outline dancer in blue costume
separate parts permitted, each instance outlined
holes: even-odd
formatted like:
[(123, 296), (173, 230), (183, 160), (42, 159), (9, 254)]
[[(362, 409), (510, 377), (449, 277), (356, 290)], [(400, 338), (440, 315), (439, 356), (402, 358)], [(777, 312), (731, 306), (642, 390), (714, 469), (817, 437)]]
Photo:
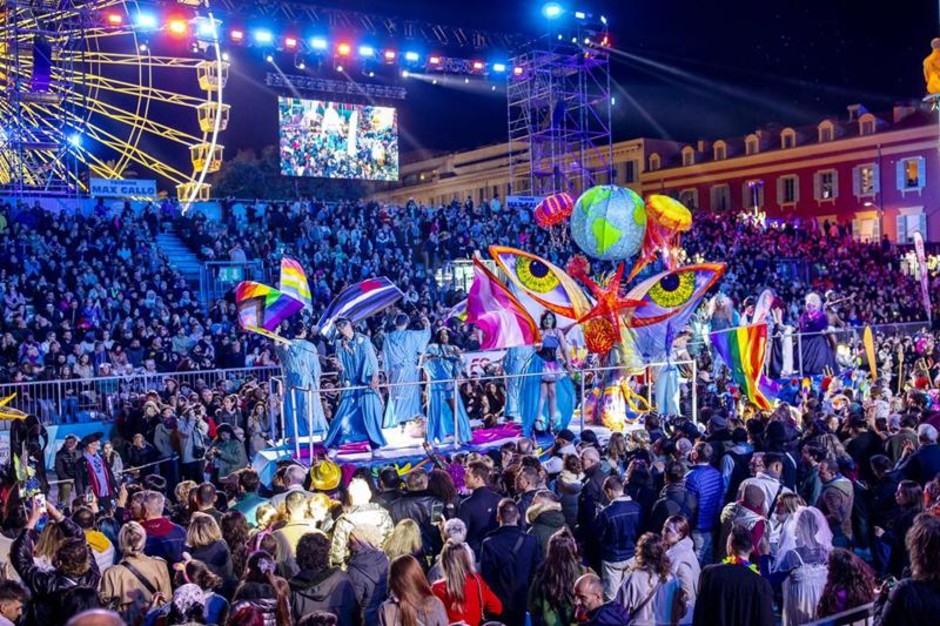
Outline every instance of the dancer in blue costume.
[(370, 338), (355, 332), (349, 319), (340, 317), (334, 324), (338, 336), (336, 353), (341, 369), (342, 383), (348, 387), (361, 387), (357, 389), (342, 389), (339, 405), (331, 422), (328, 433), (323, 443), (328, 448), (344, 444), (368, 441), (373, 449), (387, 444), (381, 431), (382, 415), (382, 402), (378, 390), (378, 360)]
[(541, 343), (536, 345), (536, 351), (530, 358), (525, 370), (520, 399), (522, 407), (523, 429), (524, 436), (529, 437), (533, 430), (538, 431), (552, 430), (556, 432), (567, 427), (571, 419), (575, 404), (575, 391), (571, 379), (561, 367), (567, 367), (567, 347), (563, 333), (557, 328), (555, 315), (549, 311), (544, 311), (540, 321)]
[(449, 332), (442, 327), (436, 334), (435, 343), (430, 344), (425, 355), (425, 366), (429, 379), (429, 400), (428, 407), (427, 440), (433, 443), (443, 442), (445, 438), (454, 435), (454, 412), (456, 409), (460, 442), (469, 442), (472, 437), (469, 419), (461, 397), (454, 392), (454, 381), (463, 369), (463, 362), (460, 350), (449, 342)]
[(419, 361), (426, 349), (431, 336), (429, 320), (425, 316), (421, 318), (422, 330), (407, 330), (409, 319), (405, 314), (399, 314), (395, 320), (395, 329), (388, 334), (383, 345), (383, 360), (390, 386), (388, 401), (385, 408), (384, 427), (389, 428), (402, 424), (416, 417), (425, 415), (422, 408)]
[(522, 394), (523, 378), (517, 376), (522, 373), (535, 350), (533, 346), (519, 346), (508, 349), (502, 361), (503, 370), (506, 376), (506, 403), (505, 416), (507, 422), (521, 422), (522, 415), (521, 392)]
[[(285, 380), (284, 421), (285, 427), (284, 438), (305, 437), (309, 435), (311, 414), (313, 433), (324, 433), (328, 428), (319, 391), (321, 372), (318, 352), (314, 344), (306, 340), (307, 332), (301, 323), (296, 323), (293, 328), (294, 339), (284, 342), (278, 341), (274, 346), (281, 364)], [(294, 430), (296, 419), (296, 433)]]

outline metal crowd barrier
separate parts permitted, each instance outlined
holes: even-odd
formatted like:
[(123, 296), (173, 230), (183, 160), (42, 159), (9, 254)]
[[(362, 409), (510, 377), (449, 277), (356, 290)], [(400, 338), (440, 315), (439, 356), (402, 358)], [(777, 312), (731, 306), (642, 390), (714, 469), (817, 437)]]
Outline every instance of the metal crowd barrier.
[(817, 620), (806, 624), (805, 626), (871, 626), (873, 623), (873, 612), (874, 604), (872, 603), (851, 609), (838, 614)]
[[(328, 389), (309, 387), (288, 386), (282, 377), (276, 376), (269, 381), (271, 396), (274, 400), (269, 413), (271, 433), (275, 433), (275, 403), (280, 415), (280, 434), (282, 438), (286, 432), (286, 418), (284, 407), (286, 394), (309, 393), (360, 391), (374, 388), (370, 386), (348, 386)], [(650, 409), (654, 407), (651, 377), (659, 368), (670, 366), (689, 366), (691, 371), (690, 379), (694, 381), (697, 376), (697, 364), (695, 360), (676, 360), (643, 364), (639, 369), (632, 367), (631, 372), (636, 373), (643, 372), (646, 383), (646, 402)], [(621, 365), (603, 367), (575, 368), (580, 373), (580, 391), (572, 419), (579, 418), (581, 430), (585, 428), (585, 408), (584, 401), (588, 389), (585, 374), (592, 373), (596, 375), (614, 371), (627, 371), (625, 367)], [(459, 377), (454, 379), (434, 380), (422, 380), (406, 383), (379, 383), (376, 391), (389, 390), (394, 387), (401, 387), (427, 385), (453, 385), (453, 394), (455, 405), (460, 401), (460, 386), (471, 379), (470, 377)], [(484, 384), (489, 381), (505, 382), (517, 378), (541, 377), (543, 373), (520, 373), (477, 376), (472, 377), (473, 381)], [(308, 400), (304, 405), (308, 408), (306, 416), (298, 416), (296, 411), (291, 414), (293, 432), (298, 432), (298, 420), (307, 417), (307, 432), (313, 434), (313, 423), (312, 402)], [(691, 395), (691, 419), (696, 420), (698, 413), (697, 385), (688, 385), (688, 390)], [(454, 411), (454, 445), (459, 447), (462, 443), (459, 436), (458, 413)], [(314, 458), (315, 443), (312, 437), (307, 437), (310, 459)], [(300, 457), (300, 438), (294, 436), (293, 444), (296, 457)], [(322, 378), (335, 377), (336, 373), (325, 373)]]
[[(45, 424), (70, 424), (113, 419), (125, 401), (129, 401), (132, 395), (140, 395), (152, 390), (162, 391), (170, 379), (175, 380), (179, 388), (186, 388), (197, 391), (205, 387), (215, 389), (227, 382), (232, 382), (231, 392), (236, 391), (238, 385), (253, 377), (259, 384), (264, 384), (281, 370), (278, 366), (163, 373), (140, 373), (128, 376), (12, 383), (0, 384), (0, 398), (16, 392), (17, 396), (12, 402), (13, 406), (27, 413), (37, 415)], [(11, 422), (0, 419), (0, 430), (8, 430)]]

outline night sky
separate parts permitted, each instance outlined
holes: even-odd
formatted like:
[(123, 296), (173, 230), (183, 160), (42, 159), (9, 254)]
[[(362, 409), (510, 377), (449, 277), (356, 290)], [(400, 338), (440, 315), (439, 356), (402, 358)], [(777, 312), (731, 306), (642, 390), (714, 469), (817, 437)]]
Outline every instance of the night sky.
[[(796, 125), (815, 122), (827, 114), (845, 114), (845, 105), (860, 102), (873, 111), (889, 109), (895, 101), (923, 97), (921, 62), (938, 30), (938, 0), (904, 0), (888, 3), (865, 0), (589, 0), (572, 6), (610, 17), (612, 45), (646, 61), (613, 62), (615, 82), (614, 139), (646, 136), (686, 141), (747, 133), (769, 122)], [(449, 87), (435, 86), (412, 79), (404, 82), (409, 91), (408, 100), (398, 103), (403, 153), (416, 147), (434, 150), (460, 150), (501, 141), (506, 139), (506, 108), (504, 91), (491, 92), (488, 85)], [(346, 0), (340, 3), (322, 2), (318, 4), (498, 31), (537, 33), (541, 20), (536, 3), (507, 0), (438, 1), (416, 0)], [(257, 149), (277, 142), (276, 94), (262, 85), (265, 68), (258, 51), (240, 51), (236, 57), (227, 100), (233, 104), (232, 121), (224, 140), (229, 158), (242, 148)]]

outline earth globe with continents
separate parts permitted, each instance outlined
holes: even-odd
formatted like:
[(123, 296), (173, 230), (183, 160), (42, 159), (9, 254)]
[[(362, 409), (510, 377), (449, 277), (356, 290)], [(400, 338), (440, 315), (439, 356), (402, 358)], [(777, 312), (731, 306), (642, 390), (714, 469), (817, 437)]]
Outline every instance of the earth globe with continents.
[(600, 260), (617, 261), (631, 257), (638, 251), (643, 241), (647, 226), (647, 219), (644, 200), (632, 190), (612, 185), (603, 185), (591, 188), (581, 195), (575, 206), (570, 219), (571, 235), (579, 247), (589, 256)]

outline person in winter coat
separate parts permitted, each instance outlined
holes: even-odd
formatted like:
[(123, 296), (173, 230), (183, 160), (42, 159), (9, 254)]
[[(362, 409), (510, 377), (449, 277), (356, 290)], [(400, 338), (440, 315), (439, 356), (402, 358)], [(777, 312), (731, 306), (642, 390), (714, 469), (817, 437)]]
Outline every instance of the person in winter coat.
[(233, 428), (228, 424), (223, 424), (217, 428), (217, 437), (207, 452), (207, 458), (212, 459), (218, 471), (218, 476), (220, 480), (239, 470), (248, 466), (248, 461), (244, 443), (237, 437)]
[(574, 582), (589, 571), (580, 562), (577, 544), (573, 535), (567, 527), (551, 537), (544, 559), (537, 569), (528, 597), (528, 610), (531, 617), (533, 626), (566, 626), (575, 622), (575, 591)]
[(315, 522), (308, 518), (308, 499), (303, 491), (291, 491), (283, 502), (287, 517), (286, 522), (271, 534), (277, 542), (280, 566), (287, 576), (292, 576), (299, 572), (295, 557), (297, 545), (302, 537), (313, 532), (320, 532)]
[(648, 520), (648, 528), (657, 531), (662, 528), (668, 518), (679, 514), (689, 520), (691, 524), (697, 516), (698, 508), (697, 496), (687, 488), (684, 480), (685, 469), (681, 462), (673, 461), (664, 466), (664, 478), (665, 484), (658, 499), (654, 504)]
[(604, 494), (603, 485), (607, 475), (603, 470), (599, 453), (596, 448), (588, 447), (581, 452), (581, 461), (584, 477), (578, 503), (578, 514), (577, 535), (580, 543), (583, 547), (585, 558), (589, 566), (600, 572), (601, 562), (601, 547), (597, 540), (596, 529), (596, 518), (599, 511), (609, 503)]
[(249, 557), (244, 578), (238, 586), (232, 599), (230, 611), (232, 616), (245, 607), (255, 607), (261, 611), (264, 626), (283, 626), (292, 623), (290, 600), (290, 588), (286, 580), (275, 575), (276, 564), (271, 555), (259, 549)]
[(95, 528), (97, 507), (97, 502), (92, 501), (92, 508), (82, 506), (75, 509), (71, 517), (74, 522), (83, 530), (86, 540), (91, 547), (100, 571), (103, 572), (114, 564), (115, 554), (115, 548), (111, 541), (106, 535)]
[(372, 525), (361, 525), (350, 532), (347, 572), (354, 588), (357, 604), (360, 608), (362, 616), (362, 624), (367, 625), (377, 623), (379, 606), (388, 598), (387, 586), (389, 559), (378, 546), (381, 540), (380, 531)]
[(215, 574), (223, 580), (223, 588), (227, 594), (234, 590), (236, 582), (234, 575), (230, 548), (223, 539), (220, 526), (210, 514), (196, 512), (192, 514), (186, 536), (187, 552), (191, 558), (203, 562)]
[(389, 569), (389, 599), (384, 602), (379, 611), (378, 626), (409, 626), (413, 624), (424, 626), (447, 626), (449, 622), (443, 603), (433, 593), (421, 566), (415, 558), (409, 555), (402, 555), (391, 562)]
[(887, 585), (876, 601), (874, 626), (899, 626), (911, 624), (925, 624), (934, 623), (940, 613), (940, 518), (927, 514), (920, 514), (906, 537), (906, 545), (911, 561), (911, 577), (903, 579), (893, 589)]
[[(135, 494), (135, 498), (141, 498), (143, 520), (141, 524), (147, 534), (146, 543), (144, 551), (147, 556), (162, 558), (171, 566), (182, 561), (187, 531), (164, 516), (165, 496), (155, 491), (146, 491)], [(119, 507), (121, 497), (119, 496)]]
[(538, 538), (543, 554), (547, 552), (549, 538), (567, 525), (559, 497), (547, 490), (541, 490), (536, 493), (526, 511), (526, 520), (529, 534)]
[(637, 540), (635, 557), (631, 562), (622, 584), (617, 592), (615, 601), (622, 604), (631, 618), (631, 623), (643, 624), (650, 623), (671, 623), (674, 602), (680, 586), (679, 580), (671, 574), (665, 543), (659, 535), (654, 533), (646, 533)]
[(690, 527), (688, 521), (681, 515), (668, 518), (662, 529), (662, 535), (667, 548), (666, 554), (670, 563), (670, 572), (678, 579), (687, 601), (687, 609), (685, 614), (679, 618), (678, 624), (691, 624), (701, 571), (700, 564), (695, 554), (694, 545), (690, 536)]
[(577, 622), (589, 626), (627, 626), (632, 620), (623, 605), (615, 601), (604, 603), (604, 588), (601, 580), (596, 574), (588, 573), (577, 579), (574, 588)]
[[(77, 465), (81, 458), (81, 453), (78, 449), (78, 439), (75, 435), (69, 434), (60, 449), (56, 452), (54, 465), (57, 478), (61, 481), (75, 480)], [(71, 499), (73, 488), (73, 482), (60, 482), (58, 490), (58, 505), (65, 507), (71, 505)]]
[(742, 525), (752, 533), (752, 543), (755, 547), (755, 551), (752, 557), (756, 563), (759, 558), (756, 548), (768, 532), (769, 528), (768, 521), (764, 515), (764, 491), (754, 484), (744, 485), (743, 493), (740, 500), (728, 504), (723, 509), (720, 516), (720, 529), (718, 539), (718, 545), (724, 545), (734, 525)]
[(132, 626), (138, 625), (151, 607), (155, 594), (161, 594), (164, 600), (156, 602), (153, 606), (159, 606), (173, 595), (166, 562), (161, 558), (145, 556), (144, 552), (147, 536), (142, 526), (136, 522), (127, 522), (122, 526), (118, 536), (118, 543), (123, 558), (119, 563), (105, 570), (102, 576), (100, 591), (100, 598), (103, 606), (112, 608), (118, 612), (126, 623)]
[(506, 498), (499, 503), (497, 514), (500, 527), (489, 534), (483, 543), (480, 556), (481, 572), (485, 581), (493, 590), (502, 602), (504, 609), (501, 621), (508, 626), (522, 626), (525, 618), (527, 593), (538, 563), (541, 559), (539, 541), (534, 537), (526, 534), (519, 528), (520, 514), (516, 503), (510, 499)]
[(447, 542), (441, 554), (441, 562), (444, 578), (432, 584), (432, 592), (443, 602), (450, 623), (463, 622), (470, 624), (482, 624), (487, 616), (499, 616), (503, 610), (502, 603), (482, 578), (475, 572), (469, 553), (461, 543)]
[(422, 470), (416, 470), (408, 473), (405, 482), (407, 490), (396, 497), (386, 507), (395, 525), (404, 519), (410, 519), (416, 522), (419, 526), (425, 551), (429, 553), (437, 553), (441, 546), (439, 531), (432, 522), (435, 510), (443, 516), (444, 503), (428, 491), (428, 474)]
[(344, 513), (337, 518), (334, 524), (332, 543), (330, 551), (330, 561), (332, 565), (339, 567), (344, 566), (348, 556), (349, 536), (353, 528), (366, 524), (372, 525), (379, 529), (383, 544), (393, 530), (394, 525), (388, 512), (381, 506), (371, 502), (371, 490), (368, 484), (362, 479), (356, 478), (350, 481), (347, 492), (349, 504)]
[(471, 495), (462, 500), (458, 508), (458, 517), (465, 523), (467, 530), (467, 543), (479, 558), (482, 543), (487, 534), (497, 527), (496, 511), (502, 497), (489, 487), (490, 470), (488, 466), (482, 462), (477, 461), (469, 464), (465, 477), (466, 487), (472, 491)]
[(558, 494), (567, 526), (571, 529), (576, 529), (578, 521), (578, 506), (583, 478), (581, 462), (577, 454), (567, 454), (564, 458), (564, 467), (555, 482), (555, 490)]
[(359, 625), (361, 613), (353, 584), (348, 574), (337, 567), (329, 567), (330, 542), (325, 534), (317, 532), (303, 535), (297, 545), (296, 559), (300, 572), (289, 580), (291, 612), (298, 619), (314, 611), (327, 611), (336, 615), (340, 624)]
[(823, 514), (826, 518), (833, 535), (833, 543), (835, 547), (851, 548), (853, 540), (852, 512), (853, 508), (854, 491), (852, 482), (840, 474), (836, 460), (828, 459), (821, 462), (819, 466), (819, 476), (823, 483), (823, 488), (815, 505)]
[(640, 534), (642, 515), (641, 507), (628, 496), (624, 494), (624, 483), (618, 476), (609, 476), (604, 482), (605, 497), (611, 502), (599, 512), (595, 523), (596, 539), (601, 546), (602, 568), (602, 577), (605, 587), (605, 599), (612, 600), (617, 593), (628, 569), (629, 560), (633, 558), (637, 539)]
[[(65, 610), (69, 594), (81, 588), (97, 591), (101, 578), (97, 565), (80, 527), (62, 514), (51, 502), (46, 501), (46, 512), (42, 508), (34, 499), (26, 526), (11, 546), (10, 562), (25, 586), (29, 589), (32, 597), (26, 623), (48, 626), (61, 626), (71, 617)], [(60, 525), (65, 539), (56, 551), (53, 563), (55, 568), (51, 570), (41, 569), (34, 560), (33, 552), (38, 534), (35, 528), (41, 517), (47, 512), (51, 523)]]

